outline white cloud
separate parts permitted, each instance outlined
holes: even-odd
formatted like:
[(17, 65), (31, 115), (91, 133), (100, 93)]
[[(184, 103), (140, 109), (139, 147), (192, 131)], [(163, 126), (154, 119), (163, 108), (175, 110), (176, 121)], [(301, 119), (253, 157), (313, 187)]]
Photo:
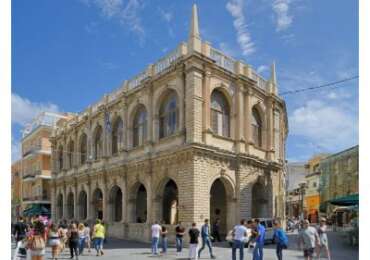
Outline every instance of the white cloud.
[(272, 8), (275, 13), (276, 17), (276, 31), (281, 31), (285, 30), (290, 27), (293, 21), (293, 17), (289, 12), (291, 1), (292, 0), (274, 0), (272, 4)]
[(40, 113), (44, 111), (53, 112), (58, 112), (59, 110), (58, 105), (51, 103), (42, 103), (32, 102), (28, 99), (22, 97), (15, 93), (12, 93), (11, 98), (11, 117), (12, 123), (18, 124), (22, 127), (29, 123)]
[(108, 19), (113, 18), (117, 19), (121, 24), (125, 26), (129, 26), (129, 29), (134, 32), (139, 36), (141, 41), (143, 41), (145, 36), (145, 32), (140, 20), (139, 11), (143, 5), (140, 0), (128, 0), (126, 4), (124, 4), (123, 0), (82, 0), (82, 2), (88, 6), (94, 6), (99, 9), (102, 15)]
[(169, 11), (165, 11), (161, 8), (158, 8), (161, 18), (168, 23), (172, 21), (173, 15), (173, 13)]
[(269, 70), (269, 67), (265, 65), (260, 65), (257, 69), (257, 73), (260, 73), (258, 74), (265, 72)]
[(234, 20), (233, 24), (235, 29), (237, 33), (237, 40), (240, 47), (244, 56), (247, 56), (255, 52), (255, 48), (254, 44), (251, 39), (250, 33), (249, 33), (247, 24), (246, 23), (244, 13), (243, 15), (244, 0), (231, 0), (226, 3), (226, 8), (230, 13), (233, 16)]
[(334, 104), (320, 100), (311, 100), (294, 110), (289, 117), (289, 122), (290, 134), (307, 138), (308, 140), (329, 150), (332, 150), (336, 148), (344, 148), (356, 144), (358, 141), (358, 117), (350, 111), (345, 109), (341, 104)]

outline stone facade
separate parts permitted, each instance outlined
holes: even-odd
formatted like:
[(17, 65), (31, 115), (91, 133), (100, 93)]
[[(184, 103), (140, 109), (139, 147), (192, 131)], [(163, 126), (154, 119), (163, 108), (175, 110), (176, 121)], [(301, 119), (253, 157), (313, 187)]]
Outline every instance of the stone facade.
[(263, 217), (284, 217), (284, 180), (285, 142), (287, 134), (287, 120), (285, 103), (277, 94), (275, 68), (273, 64), (270, 80), (266, 81), (254, 72), (250, 66), (227, 56), (200, 39), (197, 12), (194, 5), (188, 43), (181, 43), (176, 50), (149, 67), (132, 80), (125, 81), (122, 87), (72, 119), (61, 121), (52, 138), (53, 155), (52, 215), (54, 220), (69, 219), (92, 221), (99, 216), (107, 222), (109, 236), (147, 241), (150, 237), (150, 225), (155, 221), (163, 221), (169, 226), (169, 240), (174, 239), (174, 225), (181, 220), (187, 227), (193, 222), (200, 224), (208, 217), (213, 223), (217, 217), (221, 220), (221, 231), (225, 234), (240, 218)]

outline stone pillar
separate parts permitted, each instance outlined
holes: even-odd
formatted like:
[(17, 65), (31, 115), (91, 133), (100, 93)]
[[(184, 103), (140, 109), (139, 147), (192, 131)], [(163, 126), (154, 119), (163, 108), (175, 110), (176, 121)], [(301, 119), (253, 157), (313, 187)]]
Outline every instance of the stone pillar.
[(245, 117), (244, 116), (244, 109), (243, 88), (242, 84), (238, 81), (235, 93), (236, 108), (235, 112), (236, 116), (235, 121), (235, 133), (236, 147), (236, 151), (237, 153), (244, 152), (244, 147), (242, 147), (241, 143), (244, 139), (244, 135), (245, 133), (243, 132), (244, 126)]
[(155, 133), (154, 129), (155, 126), (153, 118), (154, 118), (154, 114), (157, 112), (154, 110), (155, 104), (153, 104), (153, 86), (151, 85), (152, 86), (148, 86), (150, 90), (149, 91), (149, 98), (148, 96), (149, 105), (147, 113), (148, 117), (147, 118), (147, 139), (150, 143), (154, 142), (154, 133)]
[(186, 142), (189, 143), (198, 142), (199, 144), (202, 140), (202, 109), (203, 105), (202, 94), (202, 80), (203, 76), (200, 72), (190, 67), (191, 71), (187, 72), (186, 79), (186, 92), (185, 96), (186, 102)]
[(210, 81), (211, 73), (210, 71), (206, 71), (205, 74), (204, 81), (203, 94), (202, 92), (204, 102), (203, 103), (203, 109), (202, 128), (203, 136), (202, 134), (203, 140), (203, 142), (207, 142), (206, 141), (205, 135), (207, 130), (211, 128), (210, 123), (210, 119), (211, 107), (210, 100), (211, 96), (210, 89)]
[(244, 128), (245, 148), (245, 152), (249, 154), (249, 148), (251, 140), (251, 115), (252, 111), (251, 109), (250, 92), (247, 90), (244, 95), (244, 121), (243, 119), (244, 124)]
[(94, 219), (94, 217), (92, 211), (92, 201), (91, 186), (91, 182), (89, 181), (87, 185), (87, 192), (86, 190), (87, 194), (87, 219)]
[(267, 158), (268, 160), (272, 160), (272, 154), (274, 150), (273, 143), (273, 107), (272, 100), (270, 97), (267, 101), (266, 112), (266, 144)]
[(77, 179), (75, 179), (74, 188), (74, 214), (73, 212), (74, 216), (75, 219), (79, 219), (78, 212), (78, 192)]
[(57, 193), (56, 184), (55, 180), (52, 180), (51, 185), (51, 194), (50, 198), (51, 204), (51, 218), (54, 223), (56, 223), (57, 219), (56, 209), (57, 207)]

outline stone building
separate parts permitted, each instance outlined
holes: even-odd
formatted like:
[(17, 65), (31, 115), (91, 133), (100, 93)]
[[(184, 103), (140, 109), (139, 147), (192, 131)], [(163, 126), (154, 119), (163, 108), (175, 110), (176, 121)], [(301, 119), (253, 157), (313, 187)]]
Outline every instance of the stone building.
[(225, 234), (240, 218), (263, 217), (284, 217), (284, 178), (285, 142), (288, 130), (285, 102), (278, 96), (274, 63), (271, 68), (271, 79), (265, 80), (248, 65), (227, 56), (201, 39), (199, 32), (197, 10), (194, 4), (188, 41), (179, 45), (173, 52), (148, 67), (133, 79), (125, 81), (121, 87), (70, 120), (61, 120), (52, 138), (53, 156), (52, 215), (55, 222), (64, 219), (92, 220), (98, 217), (108, 222), (108, 236), (147, 241), (150, 237), (150, 225), (156, 220), (165, 222), (168, 226), (170, 241), (174, 238), (174, 225), (181, 220), (186, 226), (193, 222), (201, 224), (206, 217), (213, 223), (217, 217), (221, 220), (221, 231)]
[(359, 177), (359, 159), (358, 155), (359, 149), (359, 145), (350, 148), (327, 157), (320, 162), (321, 177), (320, 178), (320, 211), (329, 216), (336, 207), (327, 202), (331, 200), (351, 195), (358, 195), (359, 189), (358, 185)]

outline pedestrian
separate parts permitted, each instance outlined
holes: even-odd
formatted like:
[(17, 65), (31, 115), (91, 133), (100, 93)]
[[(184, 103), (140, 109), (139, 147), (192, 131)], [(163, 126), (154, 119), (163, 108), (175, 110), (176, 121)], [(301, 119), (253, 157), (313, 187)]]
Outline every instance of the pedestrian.
[(27, 229), (27, 225), (26, 225), (22, 216), (20, 218), (19, 216), (19, 221), (15, 224), (13, 230), (13, 234), (15, 238), (16, 243), (17, 243), (25, 238), (26, 238)]
[(211, 240), (212, 238), (210, 235), (210, 228), (208, 223), (208, 219), (205, 219), (204, 223), (201, 228), (202, 243), (202, 247), (200, 249), (198, 253), (198, 258), (200, 258), (201, 251), (202, 252), (207, 244), (209, 251), (211, 259), (215, 259), (216, 258), (213, 254), (212, 249), (212, 244)]
[(91, 251), (91, 231), (88, 223), (86, 222), (85, 221), (84, 226), (85, 226), (84, 231), (85, 240), (88, 250), (89, 254)]
[(51, 248), (52, 259), (55, 260), (57, 259), (59, 255), (60, 241), (60, 234), (57, 227), (54, 223), (51, 223), (48, 233), (48, 243)]
[(278, 260), (282, 260), (283, 259), (282, 252), (283, 249), (287, 249), (288, 243), (288, 239), (284, 231), (281, 227), (281, 224), (279, 220), (275, 220), (274, 223), (274, 230), (273, 241), (275, 241), (276, 245), (276, 253)]
[(60, 237), (59, 254), (63, 253), (64, 250), (66, 246), (68, 238), (67, 237), (67, 231), (69, 230), (65, 229), (65, 228), (64, 224), (60, 223), (58, 227), (58, 232)]
[(319, 243), (319, 236), (315, 228), (310, 226), (309, 225), (309, 221), (304, 219), (302, 223), (303, 227), (299, 234), (299, 243), (301, 247), (303, 250), (305, 260), (312, 260), (315, 248)]
[(196, 223), (192, 223), (192, 225), (191, 229), (189, 229), (188, 233), (190, 238), (189, 245), (189, 258), (190, 260), (193, 259), (197, 260), (198, 258), (197, 250), (198, 248), (200, 230), (196, 227)]
[(75, 223), (71, 224), (70, 223), (69, 229), (67, 234), (69, 247), (70, 249), (70, 253), (71, 257), (69, 258), (73, 259), (75, 255), (76, 259), (78, 259), (78, 254), (79, 240), (79, 236), (78, 229)]
[(96, 256), (99, 256), (104, 255), (103, 249), (102, 247), (105, 236), (105, 227), (101, 224), (101, 220), (99, 219), (97, 219), (93, 229), (93, 236), (92, 236), (94, 240), (94, 246), (96, 250), (97, 254)]
[(85, 230), (85, 227), (83, 223), (80, 223), (78, 226), (79, 242), (79, 255), (82, 255), (85, 245), (86, 238), (87, 238)]
[(181, 222), (179, 222), (175, 230), (176, 232), (176, 245), (177, 255), (179, 255), (181, 253), (183, 245), (183, 236), (185, 232), (185, 228), (183, 227)]
[(233, 238), (232, 253), (232, 260), (236, 260), (236, 252), (238, 248), (239, 250), (239, 254), (240, 260), (243, 260), (244, 258), (244, 245), (247, 238), (247, 228), (245, 227), (246, 223), (245, 219), (242, 219), (239, 224), (234, 227), (232, 233)]
[(44, 230), (45, 228), (43, 223), (39, 221), (35, 220), (33, 223), (33, 229), (31, 233), (30, 231), (30, 236), (28, 237), (28, 241), (27, 246), (30, 250), (31, 259), (34, 260), (44, 260), (45, 251), (46, 243), (45, 245), (44, 234)]
[(320, 244), (316, 247), (317, 249), (317, 256), (319, 260), (320, 258), (320, 257), (322, 249), (325, 251), (328, 259), (329, 260), (331, 259), (330, 254), (330, 252), (328, 244), (327, 229), (326, 220), (325, 218), (321, 218), (320, 220), (320, 224), (317, 230), (319, 237)]
[(253, 260), (263, 260), (263, 251), (265, 235), (265, 228), (264, 226), (260, 224), (260, 220), (258, 218), (253, 220), (253, 229), (252, 233), (254, 234), (255, 238), (255, 246), (253, 252)]
[(213, 230), (212, 235), (213, 237), (215, 242), (218, 241), (216, 242), (221, 242), (220, 231), (220, 220), (221, 219), (217, 218), (212, 227), (212, 232)]
[(160, 234), (162, 229), (160, 225), (159, 226), (158, 221), (155, 221), (151, 228), (152, 236), (151, 234), (152, 240), (152, 246), (151, 251), (152, 249), (152, 255), (158, 255), (158, 246)]
[(168, 242), (167, 233), (168, 233), (167, 229), (164, 224), (166, 223), (163, 220), (162, 222), (161, 231), (162, 247), (162, 252), (160, 253), (165, 254), (167, 253)]

